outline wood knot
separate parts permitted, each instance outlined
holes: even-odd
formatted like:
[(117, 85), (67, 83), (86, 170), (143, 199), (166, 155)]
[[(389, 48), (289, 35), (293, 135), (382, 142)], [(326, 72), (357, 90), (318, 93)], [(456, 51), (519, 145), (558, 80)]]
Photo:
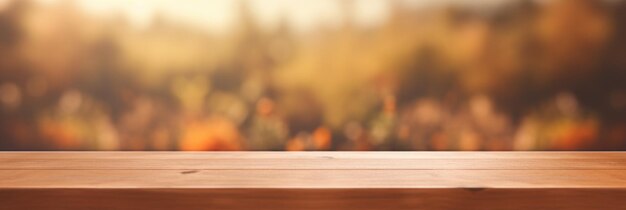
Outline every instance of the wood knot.
[(182, 171), (181, 174), (191, 174), (196, 173), (199, 171), (197, 170), (188, 170), (186, 171)]

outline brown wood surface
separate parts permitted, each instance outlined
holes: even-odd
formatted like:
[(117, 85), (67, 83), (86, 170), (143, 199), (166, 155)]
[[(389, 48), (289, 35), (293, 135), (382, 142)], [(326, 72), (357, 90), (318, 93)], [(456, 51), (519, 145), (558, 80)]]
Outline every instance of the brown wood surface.
[(297, 152), (229, 152), (225, 153), (181, 152), (0, 152), (0, 209), (626, 209), (626, 153), (618, 152)]

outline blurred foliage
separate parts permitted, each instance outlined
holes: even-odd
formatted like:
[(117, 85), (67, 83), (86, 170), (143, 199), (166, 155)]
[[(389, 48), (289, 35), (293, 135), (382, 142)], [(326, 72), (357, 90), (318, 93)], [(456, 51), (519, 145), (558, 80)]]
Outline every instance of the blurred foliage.
[(320, 25), (304, 33), (297, 33), (286, 20), (273, 29), (260, 26), (245, 1), (240, 1), (237, 9), (239, 17), (233, 30), (226, 33), (213, 33), (170, 20), (167, 16), (157, 14), (147, 28), (134, 27), (124, 15), (101, 17), (89, 15), (69, 0), (46, 6), (26, 0), (8, 1), (0, 13), (0, 149), (5, 150), (625, 150), (626, 144), (626, 1), (562, 0), (546, 1), (512, 0), (493, 8), (452, 4), (420, 8), (407, 6), (404, 1), (390, 1), (389, 17), (379, 25), (364, 27), (353, 20), (350, 1), (342, 1), (345, 16), (335, 24)]

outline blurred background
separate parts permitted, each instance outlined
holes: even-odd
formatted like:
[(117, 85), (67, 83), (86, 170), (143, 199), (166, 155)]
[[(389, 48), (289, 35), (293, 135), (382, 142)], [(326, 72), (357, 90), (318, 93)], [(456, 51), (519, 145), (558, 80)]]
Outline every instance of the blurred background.
[(287, 150), (291, 151), (330, 150), (489, 150), (626, 150), (626, 2), (618, 0), (256, 0), (0, 0), (0, 150)]

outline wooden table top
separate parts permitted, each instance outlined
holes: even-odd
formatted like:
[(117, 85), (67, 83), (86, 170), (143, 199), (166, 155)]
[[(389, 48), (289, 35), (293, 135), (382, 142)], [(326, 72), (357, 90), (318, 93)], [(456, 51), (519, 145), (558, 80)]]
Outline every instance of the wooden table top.
[(5, 205), (16, 208), (41, 209), (93, 208), (120, 209), (172, 209), (169, 207), (189, 209), (239, 209), (260, 208), (260, 203), (269, 209), (311, 209), (340, 207), (346, 209), (373, 209), (377, 207), (393, 207), (397, 209), (447, 209), (461, 207), (512, 209), (544, 208), (559, 209), (594, 209), (606, 207), (610, 209), (626, 209), (626, 153), (620, 152), (1, 152), (0, 157), (0, 210)]

